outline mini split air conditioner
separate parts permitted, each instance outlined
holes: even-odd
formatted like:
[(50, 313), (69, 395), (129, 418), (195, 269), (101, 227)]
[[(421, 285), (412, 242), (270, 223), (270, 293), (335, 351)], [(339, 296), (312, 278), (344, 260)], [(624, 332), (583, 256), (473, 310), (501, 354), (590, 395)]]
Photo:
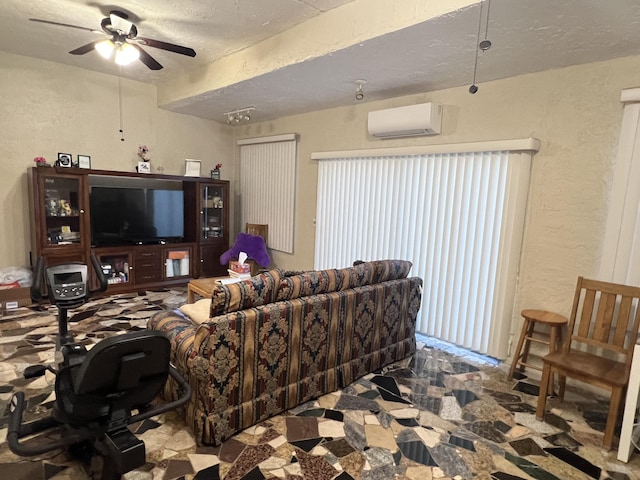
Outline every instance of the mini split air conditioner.
[(368, 130), (369, 134), (380, 139), (391, 138), (426, 135), (435, 135), (441, 133), (442, 111), (442, 106), (437, 104), (427, 103), (419, 104), (369, 112), (368, 117)]

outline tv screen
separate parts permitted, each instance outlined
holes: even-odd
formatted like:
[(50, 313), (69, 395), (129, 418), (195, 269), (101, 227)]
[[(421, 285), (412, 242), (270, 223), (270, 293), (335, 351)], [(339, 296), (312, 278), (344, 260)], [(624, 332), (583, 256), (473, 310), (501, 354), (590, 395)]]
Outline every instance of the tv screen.
[(92, 245), (103, 246), (134, 243), (153, 243), (179, 241), (184, 238), (184, 195), (182, 190), (118, 187), (92, 186), (90, 192), (90, 202)]

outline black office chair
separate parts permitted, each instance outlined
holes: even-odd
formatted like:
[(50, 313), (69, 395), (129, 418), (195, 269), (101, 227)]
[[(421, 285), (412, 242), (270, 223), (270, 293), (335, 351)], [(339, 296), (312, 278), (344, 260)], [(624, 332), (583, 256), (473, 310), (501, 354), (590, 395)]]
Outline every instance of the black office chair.
[[(21, 423), (26, 400), (23, 392), (15, 393), (11, 402), (7, 441), (12, 452), (22, 456), (39, 455), (60, 448), (67, 448), (73, 453), (81, 453), (87, 456), (97, 453), (104, 458), (102, 480), (113, 480), (145, 463), (145, 445), (127, 427), (132, 424), (176, 408), (186, 403), (191, 395), (191, 388), (170, 362), (170, 341), (163, 333), (156, 331), (141, 331), (122, 334), (102, 340), (87, 352), (84, 346), (75, 342), (67, 329), (67, 307), (84, 303), (88, 297), (87, 288), (80, 288), (80, 294), (75, 283), (71, 294), (68, 286), (57, 287), (65, 297), (76, 295), (72, 302), (51, 298), (59, 306), (59, 353), (63, 356), (56, 369), (39, 364), (25, 369), (25, 379), (43, 375), (46, 369), (56, 373), (55, 389), (56, 397), (50, 416), (28, 423)], [(163, 387), (169, 375), (177, 382), (182, 394), (176, 401), (155, 406), (151, 403)], [(86, 272), (82, 265), (72, 264), (48, 268), (51, 277), (60, 274), (68, 281), (67, 270), (79, 269)], [(59, 437), (52, 440), (41, 433), (57, 427), (61, 429)], [(36, 271), (41, 275), (43, 267), (39, 259)], [(37, 436), (21, 443), (19, 439), (33, 435)], [(39, 282), (32, 290), (37, 294), (40, 289)], [(79, 285), (86, 285), (86, 273)], [(95, 269), (98, 261), (92, 258)]]

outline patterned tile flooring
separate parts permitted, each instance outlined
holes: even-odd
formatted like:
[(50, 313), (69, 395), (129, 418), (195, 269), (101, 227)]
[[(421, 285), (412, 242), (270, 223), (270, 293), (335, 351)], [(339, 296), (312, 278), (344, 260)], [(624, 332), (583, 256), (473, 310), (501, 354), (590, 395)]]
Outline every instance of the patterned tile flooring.
[[(537, 384), (529, 379), (511, 380), (507, 378), (508, 365), (489, 365), (420, 344), (415, 356), (360, 379), (345, 389), (324, 396), (246, 430), (217, 447), (198, 447), (177, 413), (172, 412), (131, 427), (146, 443), (147, 464), (123, 477), (129, 480), (255, 480), (271, 478), (290, 480), (476, 479), (497, 480), (533, 479), (538, 480), (591, 479), (640, 480), (640, 455), (634, 454), (629, 465), (617, 461), (615, 451), (608, 452), (600, 447), (608, 402), (570, 384), (564, 404), (551, 397), (546, 423), (535, 420)], [(55, 308), (39, 310), (22, 308), (0, 317), (0, 458), (2, 479), (82, 480), (99, 477), (99, 461), (86, 466), (58, 450), (41, 458), (21, 459), (10, 452), (6, 443), (8, 404), (14, 391), (24, 390), (29, 400), (28, 418), (37, 418), (52, 404), (52, 375), (25, 381), (21, 373), (28, 364), (52, 362), (56, 329)], [(69, 328), (86, 345), (122, 332), (144, 328), (149, 317), (163, 308), (174, 308), (185, 301), (184, 289), (161, 292), (147, 292), (145, 296), (123, 295), (92, 302), (78, 309), (79, 315)]]

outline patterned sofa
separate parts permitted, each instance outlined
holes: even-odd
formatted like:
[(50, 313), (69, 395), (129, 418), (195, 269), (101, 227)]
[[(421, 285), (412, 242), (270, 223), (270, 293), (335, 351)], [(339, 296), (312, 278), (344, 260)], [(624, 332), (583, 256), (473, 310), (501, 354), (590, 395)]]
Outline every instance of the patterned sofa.
[[(398, 259), (360, 263), (350, 268), (286, 274), (280, 270), (271, 270), (239, 283), (218, 286), (211, 296), (209, 317), (199, 324), (179, 312), (160, 312), (149, 321), (148, 328), (165, 332), (172, 341), (172, 361), (192, 385), (193, 395), (186, 408), (186, 421), (192, 428), (198, 443), (217, 445), (234, 434), (261, 421), (321, 395), (343, 388), (358, 378), (383, 366), (407, 357), (415, 351), (415, 322), (421, 299), (422, 279), (407, 277), (412, 263)], [(168, 400), (177, 398), (176, 385), (168, 382), (163, 395)]]

